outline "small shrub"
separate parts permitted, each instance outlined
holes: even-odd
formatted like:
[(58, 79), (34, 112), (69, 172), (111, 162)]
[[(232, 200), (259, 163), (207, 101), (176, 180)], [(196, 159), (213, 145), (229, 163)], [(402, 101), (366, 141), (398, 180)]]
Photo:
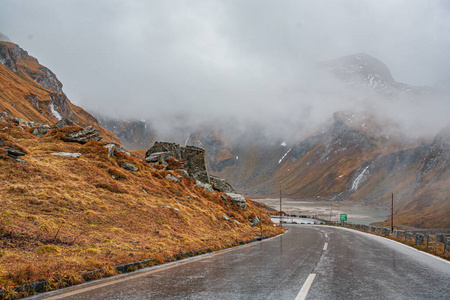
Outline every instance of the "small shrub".
[(58, 246), (54, 245), (43, 245), (45, 246), (41, 246), (36, 249), (36, 253), (39, 254), (47, 254), (45, 253), (52, 254), (57, 254), (60, 252), (60, 248)]

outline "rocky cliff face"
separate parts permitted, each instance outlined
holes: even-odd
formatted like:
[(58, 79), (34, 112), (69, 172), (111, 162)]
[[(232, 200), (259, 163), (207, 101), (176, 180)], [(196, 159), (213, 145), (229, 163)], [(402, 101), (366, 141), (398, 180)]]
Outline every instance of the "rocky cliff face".
[[(52, 71), (39, 63), (37, 59), (29, 55), (26, 51), (15, 44), (10, 42), (0, 41), (0, 87), (2, 91), (0, 94), (0, 111), (5, 111), (11, 115), (23, 118), (25, 120), (38, 122), (52, 125), (64, 118), (70, 120), (79, 126), (97, 125), (96, 118), (81, 108), (71, 103), (63, 91), (63, 85)], [(106, 140), (118, 142), (118, 138), (109, 132), (99, 127)]]

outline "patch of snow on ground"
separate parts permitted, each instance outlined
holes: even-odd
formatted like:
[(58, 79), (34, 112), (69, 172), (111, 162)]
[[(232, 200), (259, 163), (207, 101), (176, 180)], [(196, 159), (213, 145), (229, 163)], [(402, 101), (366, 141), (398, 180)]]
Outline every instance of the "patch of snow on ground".
[(240, 159), (238, 158), (240, 157), (236, 156), (236, 160)]
[(279, 161), (280, 164), (282, 161), (292, 149), (291, 147), (282, 157)]
[(59, 120), (63, 119), (62, 118), (62, 117), (57, 110), (56, 111), (54, 104), (52, 103), (54, 102), (50, 103), (50, 110), (53, 116)]
[(287, 145), (285, 141), (284, 140), (281, 144), (281, 146), (285, 147)]

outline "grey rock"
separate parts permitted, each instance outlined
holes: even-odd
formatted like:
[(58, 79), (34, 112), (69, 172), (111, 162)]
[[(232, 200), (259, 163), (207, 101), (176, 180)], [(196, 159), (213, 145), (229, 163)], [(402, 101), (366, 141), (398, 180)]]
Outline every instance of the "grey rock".
[(156, 163), (165, 164), (167, 161), (168, 160), (173, 157), (171, 153), (169, 152), (156, 152), (151, 154), (145, 158), (145, 161), (151, 163)]
[(110, 144), (106, 145), (103, 147), (108, 149), (108, 157), (109, 157), (113, 156), (115, 152), (116, 146), (115, 144)]
[(165, 178), (173, 181), (176, 183), (180, 181), (181, 180), (177, 178), (170, 174), (167, 174)]
[(10, 157), (14, 159), (15, 161), (23, 163), (27, 163), (27, 161), (15, 156), (10, 155)]
[(102, 139), (102, 138), (99, 131), (92, 126), (88, 126), (83, 129), (79, 131), (69, 134), (61, 139), (65, 142), (76, 142), (82, 144), (84, 144), (90, 141), (98, 141)]
[(224, 179), (214, 176), (210, 176), (210, 178), (213, 188), (218, 191), (225, 193), (236, 193), (236, 192), (228, 182)]
[(234, 193), (226, 193), (231, 199), (232, 204), (236, 204), (237, 205), (243, 209), (247, 209), (247, 207), (245, 197), (242, 196), (242, 195)]
[(233, 221), (240, 225), (241, 223), (237, 220), (235, 220)]
[(189, 178), (189, 176), (188, 172), (184, 169), (178, 169), (174, 171), (176, 171), (181, 172), (183, 177), (188, 178)]
[(0, 122), (7, 122), (4, 118), (0, 116)]
[(41, 126), (42, 127), (35, 128), (33, 131), (33, 135), (35, 135), (37, 137), (41, 137), (45, 135), (49, 130), (48, 128)]
[(4, 148), (8, 153), (8, 155), (17, 157), (18, 156), (23, 156), (27, 154), (23, 152), (12, 148), (10, 147), (4, 147)]
[(249, 220), (250, 221), (250, 225), (253, 227), (254, 226), (256, 226), (260, 224), (260, 221), (258, 217), (256, 215), (254, 218)]
[(182, 213), (180, 212), (182, 211), (177, 208), (172, 207), (164, 205), (162, 207), (175, 210), (176, 211)]
[(5, 142), (5, 140), (4, 139), (0, 139), (0, 146), (3, 146)]
[(65, 118), (64, 118), (60, 120), (53, 126), (56, 128), (62, 128), (68, 126), (75, 126), (76, 124), (70, 120)]
[(224, 195), (220, 195), (220, 197), (223, 201), (227, 201), (228, 200), (226, 196)]
[(131, 154), (128, 150), (121, 145), (116, 145), (116, 150), (127, 155), (128, 156), (132, 155)]
[(223, 215), (224, 219), (228, 221), (228, 222), (232, 222), (232, 221), (229, 217), (224, 214)]
[(51, 155), (67, 157), (79, 158), (82, 154), (80, 153), (74, 153), (62, 152), (58, 152), (56, 153), (51, 153)]
[(18, 128), (19, 129), (23, 131), (25, 129), (23, 127), (19, 125)]
[(214, 191), (211, 185), (197, 180), (196, 183), (196, 185), (202, 188), (207, 191), (212, 192), (210, 193), (214, 193)]
[(138, 171), (139, 169), (139, 168), (132, 164), (124, 161), (122, 161), (120, 165), (121, 165), (121, 167), (127, 170), (132, 171)]
[(181, 147), (181, 158), (186, 160), (187, 164), (186, 168), (189, 174), (189, 176), (195, 180), (197, 180), (210, 185), (210, 179), (208, 171), (207, 171), (205, 155), (205, 150), (201, 148), (193, 146), (187, 146), (185, 147)]

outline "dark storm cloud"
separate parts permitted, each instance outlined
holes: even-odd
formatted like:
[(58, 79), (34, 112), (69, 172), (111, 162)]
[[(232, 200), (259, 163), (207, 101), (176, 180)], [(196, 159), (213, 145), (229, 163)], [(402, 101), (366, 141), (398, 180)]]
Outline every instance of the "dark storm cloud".
[(365, 51), (388, 65), (397, 81), (420, 85), (431, 85), (449, 75), (450, 15), (448, 4), (444, 1), (269, 1), (59, 1), (0, 0), (0, 30), (55, 72), (63, 83), (65, 92), (73, 102), (89, 110), (118, 117), (153, 120), (170, 127), (170, 122), (161, 121), (167, 115), (178, 115), (198, 122), (211, 118), (221, 121), (232, 116), (234, 124), (265, 123), (272, 131), (285, 131), (322, 122), (336, 110), (355, 107), (351, 97), (336, 97), (336, 91), (328, 93), (322, 91), (325, 78), (316, 74), (316, 65), (319, 61)]

